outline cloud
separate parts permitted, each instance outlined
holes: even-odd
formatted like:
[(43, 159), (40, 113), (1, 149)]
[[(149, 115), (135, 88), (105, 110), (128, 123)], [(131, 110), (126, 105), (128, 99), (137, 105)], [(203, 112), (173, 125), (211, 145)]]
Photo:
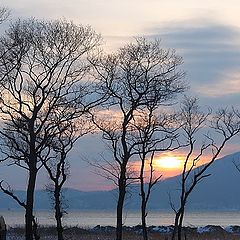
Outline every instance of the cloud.
[(154, 38), (161, 38), (164, 46), (175, 48), (179, 54), (183, 56), (185, 63), (185, 68), (187, 72), (187, 77), (190, 83), (192, 93), (209, 99), (218, 98), (222, 102), (222, 97), (228, 97), (229, 95), (235, 95), (240, 97), (240, 74), (239, 70), (240, 54), (240, 29), (235, 27), (224, 25), (220, 23), (206, 20), (201, 23), (197, 20), (188, 21), (190, 22), (180, 22), (176, 24), (170, 24), (164, 27), (155, 27), (149, 31), (153, 33), (148, 36)]
[[(240, 56), (240, 29), (222, 24), (217, 22), (209, 21), (190, 20), (187, 22), (180, 22), (176, 24), (169, 23), (162, 27), (156, 26), (150, 30), (151, 34), (149, 34), (149, 38), (161, 38), (164, 46), (175, 48), (179, 54), (183, 56), (185, 63), (185, 67), (191, 87), (192, 94), (200, 96), (201, 103), (213, 106), (234, 105), (239, 105), (240, 93), (240, 74), (239, 70)], [(103, 189), (111, 187), (108, 183), (88, 171), (93, 171), (81, 158), (82, 155), (90, 160), (95, 160), (99, 158), (99, 153), (104, 153), (108, 150), (106, 146), (98, 135), (90, 135), (79, 140), (69, 158), (71, 165), (71, 175), (68, 184), (65, 186), (70, 186), (81, 189), (95, 189)], [(12, 183), (14, 188), (24, 188), (26, 183), (26, 177), (25, 172), (14, 169), (0, 168), (2, 178), (8, 180)], [(115, 37), (117, 36), (110, 36), (106, 39), (112, 44), (116, 44), (111, 49), (121, 46), (123, 42), (130, 41), (129, 36)], [(224, 154), (238, 150), (238, 145), (231, 144), (230, 148), (226, 148)], [(44, 178), (38, 177), (39, 187), (42, 187), (48, 180), (47, 176)], [(9, 178), (10, 174), (15, 178)]]
[(218, 98), (219, 97), (223, 97), (227, 95), (232, 95), (239, 94), (240, 92), (240, 72), (235, 73), (237, 74), (231, 73), (225, 77), (227, 78), (219, 81), (217, 85), (215, 82), (214, 82), (207, 85), (200, 86), (198, 90), (202, 95), (214, 97)]

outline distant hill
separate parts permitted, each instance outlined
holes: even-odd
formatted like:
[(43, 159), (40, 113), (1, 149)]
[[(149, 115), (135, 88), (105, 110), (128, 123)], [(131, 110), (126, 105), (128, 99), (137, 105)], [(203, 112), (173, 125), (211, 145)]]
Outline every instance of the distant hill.
[[(211, 166), (207, 172), (212, 175), (200, 182), (193, 192), (188, 202), (188, 208), (198, 210), (196, 209), (207, 210), (240, 210), (240, 175), (232, 161), (240, 161), (240, 153), (236, 153), (231, 155), (226, 156), (218, 160)], [(164, 209), (169, 208), (169, 197), (168, 193), (172, 194), (171, 195), (171, 199), (175, 202), (178, 194), (179, 182), (179, 176), (167, 179), (158, 184), (158, 186), (153, 193), (151, 200), (151, 208), (162, 208)]]
[[(218, 160), (214, 163), (208, 171), (212, 175), (201, 182), (194, 191), (188, 203), (188, 208), (196, 210), (240, 210), (240, 174), (236, 169), (233, 163), (233, 160), (240, 161), (240, 153), (234, 153), (236, 154), (229, 155)], [(65, 194), (69, 208), (70, 209), (89, 209), (93, 210), (102, 209), (114, 209), (116, 205), (116, 190), (108, 191), (87, 192), (71, 189), (65, 189)], [(173, 202), (176, 202), (179, 185), (178, 186), (179, 175), (162, 181), (156, 185), (151, 197), (151, 200), (149, 206), (150, 209), (170, 209), (169, 204), (169, 193)], [(48, 195), (44, 190), (38, 190), (36, 193), (36, 209), (49, 209), (51, 207)], [(131, 188), (131, 193), (127, 200), (126, 207), (130, 209), (139, 209), (140, 199), (138, 192), (138, 186), (136, 185)], [(7, 196), (0, 192), (0, 209), (11, 209), (20, 208), (16, 203)], [(25, 195), (24, 191), (17, 191), (15, 193), (23, 199)]]

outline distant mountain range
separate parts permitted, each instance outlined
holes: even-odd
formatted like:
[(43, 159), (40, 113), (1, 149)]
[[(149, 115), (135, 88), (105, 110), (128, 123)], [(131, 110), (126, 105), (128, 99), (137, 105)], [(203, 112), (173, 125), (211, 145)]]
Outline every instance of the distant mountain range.
[[(240, 152), (223, 157), (215, 162), (208, 171), (211, 175), (211, 176), (203, 180), (196, 188), (188, 202), (188, 208), (196, 210), (240, 210), (240, 172), (237, 171), (232, 161), (240, 161)], [(106, 191), (87, 192), (71, 189), (65, 189), (65, 196), (69, 209), (83, 209), (90, 210), (114, 209), (116, 206), (116, 190)], [(169, 198), (169, 193), (173, 202), (176, 202), (179, 191), (179, 176), (170, 178), (166, 179), (158, 183), (152, 193), (151, 200), (149, 204), (149, 209), (170, 209)], [(36, 209), (40, 210), (52, 208), (51, 206), (48, 194), (43, 190), (36, 190)], [(140, 197), (138, 193), (138, 186), (134, 185), (130, 190), (131, 194), (127, 197), (126, 206), (129, 209), (138, 209), (140, 205)], [(0, 194), (0, 209), (16, 209), (20, 208), (13, 200), (1, 193)], [(16, 191), (15, 193), (23, 199), (25, 195), (25, 191)]]

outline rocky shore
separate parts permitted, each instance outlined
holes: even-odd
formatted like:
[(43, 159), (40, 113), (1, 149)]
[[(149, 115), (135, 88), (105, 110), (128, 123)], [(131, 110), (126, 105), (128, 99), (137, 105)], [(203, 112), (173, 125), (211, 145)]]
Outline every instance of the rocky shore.
[[(221, 233), (226, 233), (239, 234), (240, 236), (240, 226), (234, 225), (236, 226), (228, 226), (224, 228), (220, 226), (210, 225), (206, 225), (208, 226), (200, 227), (183, 227), (183, 232), (194, 233), (200, 233), (198, 234), (207, 233), (212, 233), (216, 232)], [(174, 227), (175, 226), (172, 225), (168, 226), (149, 226), (148, 229), (149, 232), (155, 232), (165, 234), (169, 234), (173, 232)], [(115, 231), (115, 227), (109, 226), (102, 226), (98, 225), (93, 228), (89, 230), (92, 231), (102, 231), (106, 232)], [(141, 224), (136, 226), (131, 227), (129, 226), (125, 226), (123, 227), (124, 231), (132, 231), (137, 233), (141, 233), (142, 229), (142, 228)]]
[[(184, 227), (183, 230), (184, 238), (191, 240), (235, 240), (240, 239), (240, 226), (229, 226), (224, 228), (220, 226), (208, 225), (203, 227)], [(115, 227), (109, 226), (102, 226), (98, 225), (93, 228), (84, 229), (79, 227), (65, 227), (65, 238), (68, 240), (115, 240)], [(171, 236), (173, 230), (173, 226), (148, 226), (149, 238), (151, 240), (169, 240)], [(143, 240), (141, 235), (142, 229), (141, 224), (136, 226), (124, 226), (124, 240)], [(24, 240), (24, 229), (21, 227), (8, 228), (7, 240)], [(55, 227), (40, 227), (39, 232), (41, 236), (41, 239), (48, 240), (57, 240)]]

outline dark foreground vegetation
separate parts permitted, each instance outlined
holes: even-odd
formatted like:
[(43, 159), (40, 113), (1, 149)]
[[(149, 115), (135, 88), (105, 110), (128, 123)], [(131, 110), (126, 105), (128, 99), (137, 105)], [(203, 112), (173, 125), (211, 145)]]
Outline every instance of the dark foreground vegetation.
[[(183, 228), (183, 239), (194, 240), (202, 240), (206, 239), (211, 240), (234, 240), (240, 238), (240, 226), (231, 226), (224, 229), (219, 226), (213, 226), (209, 225), (204, 227), (199, 228), (191, 227), (187, 227)], [(71, 240), (113, 240), (115, 237), (115, 228), (110, 226), (103, 227), (99, 225), (91, 229), (85, 229), (78, 227), (71, 227), (65, 228), (64, 235), (65, 238)], [(149, 240), (167, 240), (171, 239), (172, 234), (173, 226), (150, 226), (148, 228)], [(142, 229), (140, 225), (132, 227), (123, 227), (123, 239), (132, 240), (138, 240), (142, 239)], [(8, 230), (7, 240), (20, 240), (25, 238), (24, 233), (24, 227), (15, 227)], [(53, 240), (57, 239), (57, 235), (55, 227), (40, 227), (39, 230), (42, 236), (42, 239), (49, 240)]]

